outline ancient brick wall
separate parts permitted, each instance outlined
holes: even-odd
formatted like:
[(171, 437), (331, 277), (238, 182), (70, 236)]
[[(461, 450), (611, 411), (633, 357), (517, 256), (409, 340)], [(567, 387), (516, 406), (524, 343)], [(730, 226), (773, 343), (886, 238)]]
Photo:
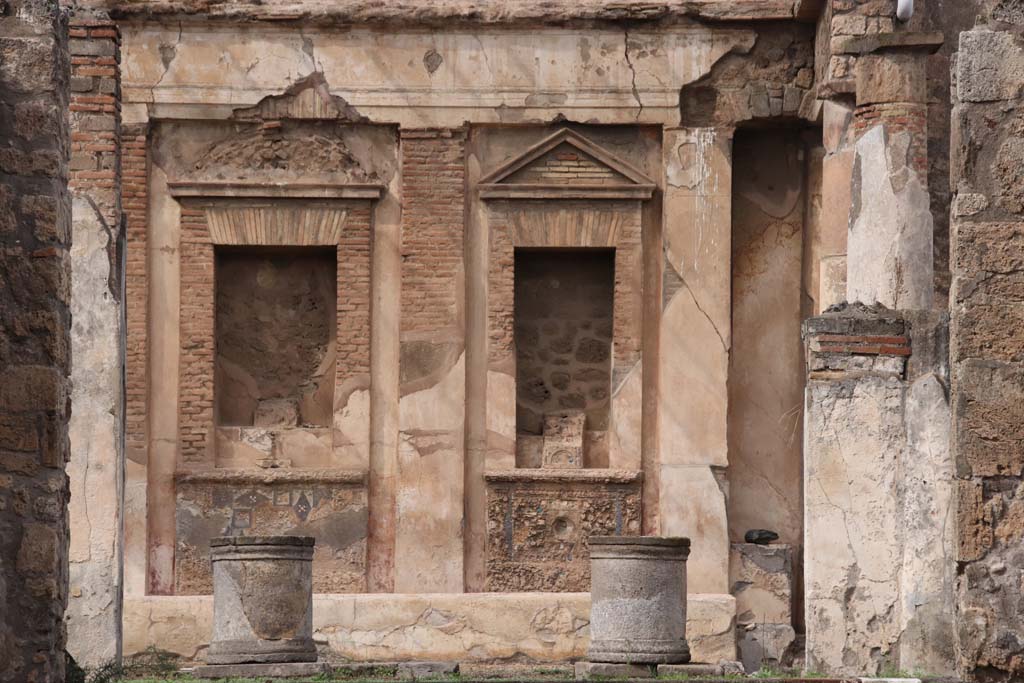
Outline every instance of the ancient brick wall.
[(490, 238), (490, 252), (488, 262), (488, 314), (489, 358), (491, 363), (499, 363), (511, 356), (514, 348), (514, 242), (511, 223), (509, 219), (510, 208), (504, 202), (491, 207)]
[(126, 427), (125, 442), (127, 454), (140, 458), (144, 457), (147, 444), (147, 421), (146, 417), (147, 395), (147, 357), (148, 343), (147, 310), (148, 295), (147, 240), (148, 183), (147, 178), (147, 127), (143, 125), (123, 125), (121, 129), (122, 180), (121, 193), (122, 210), (125, 218), (126, 248), (125, 261), (126, 371)]
[(458, 322), (462, 280), (465, 166), (464, 159), (465, 132), (461, 131), (437, 130), (402, 130), (402, 155), (403, 205), (401, 329), (403, 333), (430, 331), (454, 325)]
[(952, 185), (956, 190), (952, 212), (951, 360), (954, 444), (958, 479), (958, 647), (960, 674), (978, 681), (1012, 681), (1024, 677), (1024, 608), (1020, 592), (1024, 576), (1024, 361), (1024, 188), (1019, 170), (1024, 166), (1024, 108), (1019, 97), (1024, 64), (1024, 20), (1016, 3), (989, 1), (988, 22), (960, 35), (952, 140)]
[(120, 221), (120, 165), (119, 138), (121, 105), (119, 95), (120, 34), (115, 24), (107, 18), (77, 17), (70, 29), (71, 79), (70, 115), (71, 127), (71, 153), (69, 181), (71, 192), (78, 194), (88, 193), (109, 226), (117, 226)]
[(370, 338), (371, 220), (372, 210), (369, 204), (362, 204), (349, 210), (337, 250), (337, 281), (336, 386), (341, 386), (346, 380), (368, 375), (370, 362)]
[(9, 0), (0, 19), (0, 222), (0, 499), (0, 681), (7, 683), (64, 681), (64, 630), (62, 619), (67, 598), (68, 486), (64, 468), (68, 458), (70, 287), (70, 202), (66, 187), (69, 146), (67, 117), (69, 64), (66, 21), (55, 2)]
[(180, 459), (187, 465), (212, 464), (214, 415), (214, 331), (215, 321), (214, 298), (214, 248), (209, 236), (206, 215), (202, 207), (183, 203), (181, 210), (180, 321), (179, 424)]

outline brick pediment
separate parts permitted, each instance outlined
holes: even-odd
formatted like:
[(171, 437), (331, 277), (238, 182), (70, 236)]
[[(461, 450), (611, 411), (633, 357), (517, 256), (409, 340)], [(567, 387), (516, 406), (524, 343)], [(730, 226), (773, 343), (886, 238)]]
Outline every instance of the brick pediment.
[(486, 199), (649, 199), (657, 185), (640, 170), (595, 143), (568, 129), (562, 129), (493, 171), (480, 181), (481, 196)]

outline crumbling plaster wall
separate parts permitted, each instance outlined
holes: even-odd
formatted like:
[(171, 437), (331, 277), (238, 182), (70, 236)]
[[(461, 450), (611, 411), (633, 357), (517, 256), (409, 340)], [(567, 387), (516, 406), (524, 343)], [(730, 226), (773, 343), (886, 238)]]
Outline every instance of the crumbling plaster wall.
[(953, 173), (951, 331), (953, 438), (956, 459), (959, 542), (957, 552), (958, 667), (962, 675), (976, 681), (1012, 681), (1024, 677), (1024, 629), (1021, 585), (1024, 580), (1024, 552), (1021, 541), (1024, 530), (1024, 431), (1024, 356), (1022, 352), (1024, 297), (1024, 192), (1020, 178), (1024, 157), (1024, 107), (1020, 104), (1024, 74), (1024, 14), (1019, 2), (986, 2), (980, 23), (959, 37), (951, 149)]
[(799, 548), (802, 534), (801, 484), (802, 352), (799, 331), (802, 314), (801, 286), (805, 196), (803, 142), (796, 131), (738, 131), (734, 140), (732, 265), (733, 343), (729, 369), (729, 525), (731, 542), (742, 542), (746, 530), (759, 528), (777, 531), (781, 542)]
[(808, 667), (812, 670), (847, 675), (875, 675), (889, 668), (948, 676), (954, 671), (953, 641), (954, 525), (953, 464), (949, 441), (943, 317), (916, 313), (909, 322), (887, 309), (853, 303), (804, 322), (808, 371), (804, 423), (805, 589)]
[(68, 596), (68, 480), (64, 470), (69, 458), (70, 371), (71, 203), (67, 189), (70, 146), (67, 115), (69, 60), (66, 17), (55, 1), (13, 0), (5, 3), (0, 18), (0, 224), (0, 520), (0, 682), (60, 683), (65, 680), (65, 629), (62, 619)]
[(121, 639), (122, 538), (124, 465), (124, 390), (123, 255), (119, 80), (120, 39), (116, 26), (107, 16), (81, 12), (73, 17), (70, 29), (71, 77), (70, 124), (72, 139), (69, 186), (73, 196), (72, 219), (73, 232), (71, 297), (73, 370), (71, 399), (74, 409), (69, 425), (72, 455), (67, 469), (71, 488), (70, 516), (74, 521), (70, 536), (70, 596), (66, 618), (69, 635), (69, 651), (82, 666), (97, 666), (119, 658)]

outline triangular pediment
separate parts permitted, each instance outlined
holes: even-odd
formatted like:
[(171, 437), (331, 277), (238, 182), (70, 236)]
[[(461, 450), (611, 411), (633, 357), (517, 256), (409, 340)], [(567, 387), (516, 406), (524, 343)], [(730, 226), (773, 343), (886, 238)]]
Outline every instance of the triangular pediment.
[(649, 199), (657, 185), (637, 168), (572, 130), (562, 129), (491, 172), (480, 181), (481, 197), (490, 199), (505, 198), (581, 198), (604, 199)]

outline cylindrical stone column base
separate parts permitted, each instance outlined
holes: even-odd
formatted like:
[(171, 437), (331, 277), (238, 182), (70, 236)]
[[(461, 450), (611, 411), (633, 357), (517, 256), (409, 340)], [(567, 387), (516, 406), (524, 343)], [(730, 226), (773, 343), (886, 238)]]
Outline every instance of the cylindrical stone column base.
[(282, 536), (278, 537), (231, 537), (215, 538), (210, 541), (214, 592), (214, 618), (213, 635), (207, 658), (207, 664), (230, 664), (316, 662), (317, 652), (312, 637), (312, 566), (314, 539), (309, 537)]
[(686, 561), (689, 554), (690, 541), (686, 538), (628, 537), (591, 537), (589, 541), (591, 564), (591, 616), (588, 661), (595, 662), (648, 664), (671, 664), (690, 662), (690, 653), (686, 637)]

